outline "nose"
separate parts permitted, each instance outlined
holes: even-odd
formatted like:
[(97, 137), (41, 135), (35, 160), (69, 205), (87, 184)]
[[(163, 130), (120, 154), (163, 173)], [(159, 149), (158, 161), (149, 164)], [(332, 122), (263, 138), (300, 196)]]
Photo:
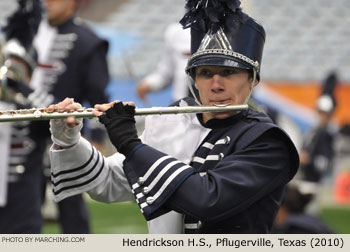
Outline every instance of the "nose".
[(211, 89), (212, 92), (217, 93), (224, 91), (223, 78), (218, 74), (214, 74), (212, 78)]

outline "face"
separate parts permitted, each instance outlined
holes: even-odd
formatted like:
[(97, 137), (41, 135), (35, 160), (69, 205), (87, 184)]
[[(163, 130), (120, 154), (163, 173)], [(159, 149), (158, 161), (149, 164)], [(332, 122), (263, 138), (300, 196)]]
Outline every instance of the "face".
[[(206, 106), (220, 105), (224, 104), (237, 105), (244, 104), (247, 98), (250, 94), (253, 87), (257, 82), (253, 84), (253, 80), (250, 79), (247, 71), (230, 67), (212, 66), (202, 66), (196, 68), (195, 80), (196, 84), (202, 104)], [(222, 113), (203, 113), (203, 121), (205, 122), (213, 118), (223, 119), (232, 116), (236, 112), (226, 112)]]
[(76, 0), (44, 0), (44, 2), (46, 6), (48, 18), (50, 25), (55, 26), (56, 26), (62, 23), (74, 14), (75, 10), (76, 10), (77, 4)]

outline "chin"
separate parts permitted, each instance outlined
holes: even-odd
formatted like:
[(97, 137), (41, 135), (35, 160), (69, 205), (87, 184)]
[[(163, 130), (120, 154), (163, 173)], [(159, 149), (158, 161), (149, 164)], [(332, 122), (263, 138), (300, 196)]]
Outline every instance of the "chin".
[(212, 114), (213, 118), (220, 119), (225, 119), (235, 114), (233, 113), (214, 113)]

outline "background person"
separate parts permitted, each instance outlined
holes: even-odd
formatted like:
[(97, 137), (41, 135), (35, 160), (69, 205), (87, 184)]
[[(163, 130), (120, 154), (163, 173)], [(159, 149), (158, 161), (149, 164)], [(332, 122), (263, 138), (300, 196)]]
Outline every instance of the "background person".
[[(108, 96), (104, 93), (109, 81), (109, 74), (106, 57), (108, 49), (108, 42), (96, 36), (94, 32), (81, 20), (75, 16), (77, 10), (81, 1), (77, 0), (44, 0), (47, 13), (47, 19), (43, 20), (40, 25), (34, 43), (38, 51), (38, 56), (39, 66), (34, 70), (31, 86), (35, 91), (29, 98), (35, 105), (35, 107), (44, 107), (53, 102), (49, 98), (46, 94), (49, 93), (56, 99), (60, 100), (67, 96), (72, 97), (77, 101), (81, 103), (85, 103), (94, 104), (108, 101)], [(63, 233), (90, 233), (89, 213), (82, 195), (77, 195), (58, 203), (59, 219)], [(104, 129), (91, 120), (89, 124), (91, 134), (90, 138), (98, 148), (102, 142), (105, 134)], [(45, 177), (42, 190), (46, 190), (46, 182), (50, 177), (49, 167), (45, 173)]]
[(165, 50), (160, 61), (157, 65), (155, 71), (146, 76), (143, 80), (138, 83), (136, 90), (139, 97), (140, 98), (146, 101), (148, 92), (154, 92), (162, 90), (172, 84), (173, 89), (172, 96), (173, 102), (189, 95), (188, 84), (189, 80), (184, 70), (190, 55), (190, 29), (183, 29), (179, 23), (171, 23), (166, 29), (164, 36)]
[(316, 103), (316, 107), (319, 120), (318, 124), (313, 127), (310, 131), (306, 133), (300, 155), (300, 160), (301, 170), (304, 180), (314, 182), (321, 182), (323, 178), (332, 172), (332, 168), (334, 152), (334, 146), (333, 142), (335, 131), (331, 124), (331, 120), (336, 106), (336, 101), (334, 93), (337, 85), (339, 81), (335, 72), (331, 72), (324, 81), (322, 92)]
[(306, 212), (307, 205), (311, 202), (316, 193), (317, 189), (313, 183), (308, 182), (298, 181), (288, 185), (286, 192), (276, 218), (273, 229), (273, 233), (286, 234), (330, 234), (334, 232), (319, 218), (311, 215)]
[(339, 81), (336, 72), (330, 72), (324, 81), (320, 97), (317, 99), (316, 104), (317, 113), (319, 118), (318, 123), (315, 125), (305, 134), (300, 153), (300, 170), (301, 180), (307, 181), (315, 184), (319, 189), (308, 206), (307, 212), (318, 217), (320, 209), (319, 203), (321, 195), (320, 188), (327, 178), (332, 178), (335, 151), (334, 150), (334, 139), (336, 135), (336, 128), (332, 124), (332, 118), (336, 105), (336, 101), (334, 93), (337, 85)]

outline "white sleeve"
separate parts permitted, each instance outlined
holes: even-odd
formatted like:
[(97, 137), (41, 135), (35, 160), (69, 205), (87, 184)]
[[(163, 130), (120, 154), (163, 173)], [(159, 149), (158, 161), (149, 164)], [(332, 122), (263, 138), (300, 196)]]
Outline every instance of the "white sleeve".
[(91, 197), (96, 200), (106, 202), (117, 202), (130, 200), (134, 199), (131, 189), (125, 177), (122, 167), (122, 163), (125, 158), (122, 154), (117, 153), (107, 158), (105, 157), (82, 136), (77, 144), (69, 148), (62, 150), (55, 150), (52, 146), (50, 151), (51, 167), (52, 172), (51, 176), (53, 187), (53, 192), (55, 201), (59, 201), (71, 196), (84, 192), (88, 192)]

